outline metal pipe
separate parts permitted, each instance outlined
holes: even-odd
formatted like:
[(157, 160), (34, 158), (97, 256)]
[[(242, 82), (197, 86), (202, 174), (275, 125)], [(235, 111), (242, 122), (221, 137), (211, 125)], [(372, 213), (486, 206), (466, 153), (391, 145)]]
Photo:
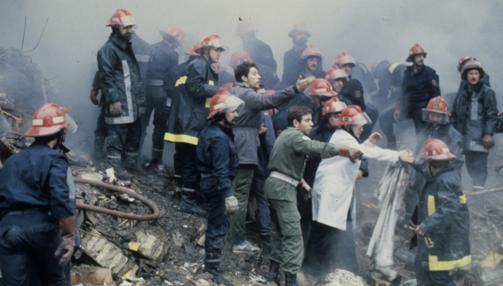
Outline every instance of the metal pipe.
[(152, 220), (160, 218), (160, 212), (158, 206), (151, 200), (141, 195), (129, 188), (118, 186), (103, 182), (76, 177), (75, 180), (76, 183), (92, 185), (93, 186), (106, 189), (111, 191), (120, 193), (124, 193), (140, 201), (149, 207), (153, 212), (149, 214), (138, 214), (113, 210), (83, 203), (77, 203), (77, 208), (90, 211), (114, 216), (127, 219), (136, 220)]

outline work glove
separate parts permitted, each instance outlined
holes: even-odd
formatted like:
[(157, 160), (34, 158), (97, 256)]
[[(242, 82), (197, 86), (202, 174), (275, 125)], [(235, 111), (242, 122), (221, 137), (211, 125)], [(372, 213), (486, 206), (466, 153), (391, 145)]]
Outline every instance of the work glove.
[(375, 144), (382, 138), (381, 134), (378, 132), (373, 132), (369, 137), (370, 143)]
[(111, 103), (109, 106), (110, 113), (113, 115), (120, 115), (122, 112), (121, 102), (119, 101), (118, 101)]
[(413, 153), (409, 150), (403, 150), (399, 151), (399, 160), (405, 163), (413, 164), (412, 163), (414, 162), (414, 158)]
[(90, 97), (89, 95), (91, 101), (94, 105), (98, 105), (99, 104), (98, 97), (98, 91), (94, 89), (92, 89), (90, 93)]
[(353, 148), (345, 147), (339, 150), (338, 155), (341, 156), (349, 158), (352, 163), (356, 162), (356, 160), (361, 160), (363, 156), (363, 153), (359, 150)]
[(493, 136), (489, 134), (485, 134), (482, 139), (483, 144), (485, 148), (489, 149), (494, 146), (494, 141)]
[(225, 212), (229, 214), (231, 214), (236, 212), (239, 210), (239, 206), (237, 198), (233, 195), (232, 195), (225, 198)]
[(297, 81), (295, 87), (296, 89), (299, 93), (304, 91), (311, 83), (315, 78), (314, 76), (310, 76), (305, 78), (299, 79)]
[(55, 252), (55, 256), (59, 258), (59, 264), (62, 266), (67, 265), (70, 261), (74, 250), (75, 244), (75, 234), (76, 220), (74, 216), (60, 220), (59, 222), (62, 238), (61, 242)]

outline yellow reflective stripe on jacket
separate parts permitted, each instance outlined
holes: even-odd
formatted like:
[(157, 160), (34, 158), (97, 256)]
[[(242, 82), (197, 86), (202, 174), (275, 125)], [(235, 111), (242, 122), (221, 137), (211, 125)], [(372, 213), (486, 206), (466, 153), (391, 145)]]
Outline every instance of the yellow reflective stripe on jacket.
[(193, 136), (184, 134), (175, 134), (166, 132), (165, 134), (164, 132), (164, 140), (167, 141), (175, 143), (185, 143), (195, 145), (199, 144), (198, 143), (198, 137)]
[(399, 62), (398, 62), (391, 64), (388, 68), (388, 70), (390, 74), (393, 73), (396, 68), (402, 63)]
[(429, 254), (428, 260), (429, 266), (429, 270), (432, 271), (447, 271), (463, 267), (472, 263), (471, 255), (465, 256), (459, 259), (455, 260), (439, 261), (438, 256), (430, 255)]
[[(436, 206), (435, 197), (431, 195), (428, 195), (427, 202), (427, 212), (428, 216), (431, 216), (436, 210)], [(465, 204), (467, 203), (467, 199), (466, 195), (461, 195), (460, 197), (459, 195), (459, 200), (460, 204)]]
[(205, 107), (207, 108), (211, 108), (210, 107), (211, 98), (207, 98), (205, 103)]
[(215, 85), (214, 81), (210, 80), (208, 80), (208, 85), (213, 86)]
[(187, 76), (185, 76), (187, 75), (183, 76), (177, 79), (175, 83), (175, 87), (177, 87), (181, 85), (184, 85), (185, 84), (187, 80)]

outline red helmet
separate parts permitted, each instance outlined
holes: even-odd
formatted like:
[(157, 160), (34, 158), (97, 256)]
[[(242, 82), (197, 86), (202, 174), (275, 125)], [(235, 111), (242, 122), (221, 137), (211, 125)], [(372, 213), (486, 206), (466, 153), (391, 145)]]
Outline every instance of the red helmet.
[(336, 58), (335, 62), (333, 66), (334, 67), (342, 68), (344, 65), (349, 64), (353, 66), (355, 66), (356, 63), (354, 58), (346, 51), (343, 51), (337, 55)]
[(331, 99), (323, 103), (323, 106), (321, 112), (321, 116), (324, 117), (330, 114), (335, 113), (340, 113), (347, 107), (345, 103), (341, 101), (336, 97), (332, 97)]
[[(440, 124), (447, 124), (449, 121), (448, 103), (447, 102), (443, 97), (439, 96), (438, 96), (429, 100), (429, 101), (426, 108), (424, 108), (422, 113), (423, 115), (423, 121), (428, 122), (432, 122)], [(432, 115), (442, 116), (440, 117), (442, 118), (437, 121), (432, 121), (431, 116)]]
[(183, 45), (182, 44), (186, 36), (186, 34), (182, 29), (175, 27), (174, 28), (170, 28), (165, 30), (161, 30), (160, 32), (162, 36), (168, 36), (173, 37), (177, 41), (179, 45)]
[(222, 39), (219, 35), (215, 34), (214, 34), (207, 36), (202, 39), (197, 47), (195, 47), (195, 52), (199, 52), (200, 53), (202, 48), (207, 48), (205, 47), (218, 49), (223, 50), (223, 51), (227, 49), (221, 44)]
[(414, 56), (417, 55), (422, 54), (426, 57), (427, 54), (423, 47), (418, 43), (415, 43), (409, 50), (409, 54), (407, 60), (408, 62), (412, 61)]
[(369, 117), (362, 110), (359, 106), (355, 105), (350, 105), (348, 106), (342, 110), (341, 115), (336, 125), (339, 126), (362, 126), (371, 123), (371, 121)]
[(253, 61), (249, 55), (246, 51), (237, 51), (239, 52), (234, 52), (231, 56), (229, 64), (235, 70), (237, 66), (245, 62), (252, 63)]
[(32, 126), (25, 134), (26, 136), (31, 137), (41, 137), (50, 135), (55, 134), (63, 129), (67, 129), (71, 132), (75, 132), (77, 127), (77, 126), (71, 117), (69, 116), (67, 108), (54, 103), (47, 103), (42, 106), (36, 111), (32, 117)]
[(442, 141), (438, 139), (429, 138), (425, 143), (423, 148), (424, 156), (425, 160), (429, 161), (430, 160), (451, 160), (456, 158), (456, 156), (450, 152), (450, 151), (447, 145)]
[(200, 43), (197, 43), (193, 45), (193, 47), (185, 51), (185, 54), (191, 57), (200, 56), (200, 55), (197, 51), (201, 48), (200, 45)]
[(479, 70), (480, 74), (480, 78), (481, 78), (485, 75), (485, 71), (482, 66), (478, 61), (474, 59), (469, 59), (471, 60), (466, 61), (462, 67), (461, 72), (461, 76), (463, 80), (467, 80), (467, 74), (469, 70), (475, 69)]
[(343, 69), (335, 68), (331, 67), (333, 68), (328, 69), (325, 74), (325, 79), (330, 80), (344, 79), (347, 80), (347, 76), (348, 77), (346, 73)]
[(110, 18), (106, 26), (122, 26), (120, 27), (134, 26), (136, 25), (136, 21), (133, 17), (132, 13), (125, 9), (119, 9), (118, 8)]
[(302, 53), (300, 58), (301, 60), (305, 60), (310, 57), (317, 57), (321, 59), (322, 57), (322, 55), (321, 50), (313, 46), (308, 46), (310, 47), (305, 48)]
[(236, 96), (231, 94), (229, 91), (220, 89), (211, 99), (210, 102), (210, 109), (208, 119), (212, 118), (219, 113), (232, 112), (238, 109), (244, 102)]
[(468, 56), (463, 56), (465, 57), (460, 57), (459, 61), (458, 59), (458, 64), (457, 68), (458, 72), (462, 72), (461, 71), (465, 63), (470, 60), (474, 60), (476, 61), (478, 60), (474, 57)]
[(335, 91), (334, 92), (331, 83), (325, 79), (321, 79), (317, 78), (319, 79), (314, 79), (311, 83), (308, 89), (306, 89), (305, 94), (309, 95), (310, 96), (318, 96), (333, 97), (338, 95)]

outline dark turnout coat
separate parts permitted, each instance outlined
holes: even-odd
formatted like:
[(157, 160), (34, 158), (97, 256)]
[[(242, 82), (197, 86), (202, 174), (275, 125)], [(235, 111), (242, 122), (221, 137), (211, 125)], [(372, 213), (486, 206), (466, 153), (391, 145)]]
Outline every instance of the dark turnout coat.
[(218, 80), (218, 75), (211, 67), (210, 63), (203, 57), (194, 57), (187, 65), (175, 82), (175, 90), (173, 96), (172, 108), (168, 125), (168, 129), (164, 137), (165, 141), (177, 143), (185, 143), (197, 146), (199, 133), (206, 125), (209, 108), (209, 101), (219, 88), (217, 84)]

